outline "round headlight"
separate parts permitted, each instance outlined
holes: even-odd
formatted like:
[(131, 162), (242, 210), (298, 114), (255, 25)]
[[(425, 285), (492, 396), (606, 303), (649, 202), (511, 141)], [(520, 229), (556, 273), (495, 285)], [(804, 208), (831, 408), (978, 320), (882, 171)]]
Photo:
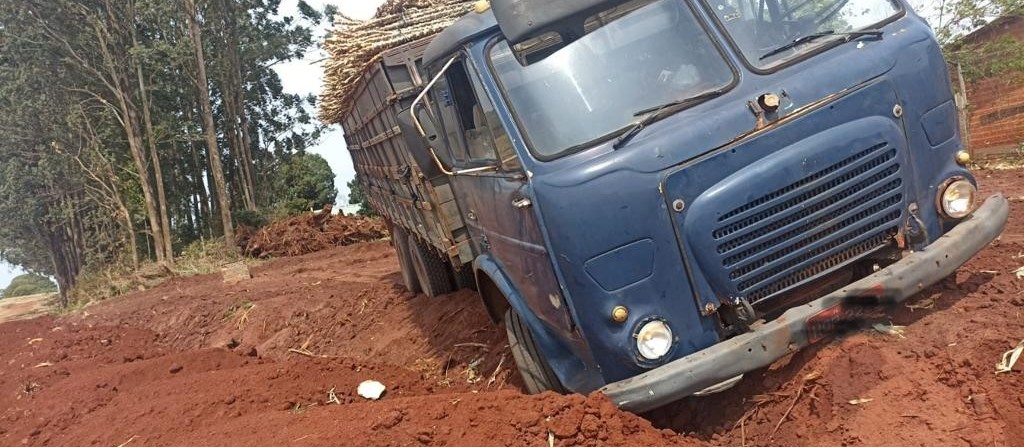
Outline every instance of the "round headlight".
[(964, 218), (972, 211), (977, 191), (975, 187), (969, 182), (965, 180), (957, 180), (948, 184), (940, 197), (940, 203), (942, 212), (949, 218), (958, 219)]
[(673, 337), (672, 332), (668, 325), (664, 322), (659, 320), (653, 320), (642, 325), (636, 336), (637, 344), (637, 348), (641, 356), (648, 360), (657, 360), (665, 356), (671, 349), (673, 342)]

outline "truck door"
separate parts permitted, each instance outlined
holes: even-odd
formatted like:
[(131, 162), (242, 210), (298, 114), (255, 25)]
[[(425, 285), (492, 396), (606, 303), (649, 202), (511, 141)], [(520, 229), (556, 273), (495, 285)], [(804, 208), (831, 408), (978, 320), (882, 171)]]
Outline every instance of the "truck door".
[(498, 165), (499, 170), (456, 175), (452, 178), (455, 194), (465, 218), (477, 254), (490, 253), (503, 265), (505, 272), (538, 317), (557, 330), (570, 332), (571, 323), (561, 295), (560, 288), (533, 208), (529, 182), (508, 135), (472, 66), (462, 58), (453, 63), (436, 89), (437, 102), (449, 142), (454, 167), (459, 170)]

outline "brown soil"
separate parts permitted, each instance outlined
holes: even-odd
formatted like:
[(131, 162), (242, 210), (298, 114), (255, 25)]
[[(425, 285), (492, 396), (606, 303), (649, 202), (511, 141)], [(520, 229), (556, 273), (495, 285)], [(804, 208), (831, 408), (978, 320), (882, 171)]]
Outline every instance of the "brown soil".
[(0, 323), (11, 320), (29, 318), (44, 314), (49, 311), (55, 306), (57, 300), (57, 296), (54, 292), (34, 295), (11, 298), (0, 299)]
[[(867, 330), (814, 346), (767, 370), (750, 373), (737, 388), (715, 396), (688, 399), (642, 417), (619, 411), (601, 396), (521, 395), (502, 329), (491, 324), (474, 293), (465, 291), (433, 300), (403, 291), (395, 254), (386, 241), (357, 244), (269, 262), (253, 269), (253, 280), (226, 286), (218, 275), (174, 279), (157, 288), (102, 303), (62, 318), (46, 317), (0, 324), (0, 445), (80, 446), (259, 445), (367, 446), (446, 445), (547, 446), (550, 438), (555, 446), (842, 445), (891, 446), (1024, 445), (1024, 360), (1011, 373), (995, 375), (994, 364), (1024, 336), (1024, 281), (1012, 274), (1024, 261), (1024, 170), (981, 173), (984, 189), (1005, 191), (1013, 199), (1011, 223), (1002, 238), (954, 276), (921, 294), (891, 316), (894, 324), (907, 326), (904, 339)], [(365, 379), (381, 380), (389, 389), (380, 401), (365, 401), (354, 390)], [(851, 399), (874, 399), (853, 406)]]

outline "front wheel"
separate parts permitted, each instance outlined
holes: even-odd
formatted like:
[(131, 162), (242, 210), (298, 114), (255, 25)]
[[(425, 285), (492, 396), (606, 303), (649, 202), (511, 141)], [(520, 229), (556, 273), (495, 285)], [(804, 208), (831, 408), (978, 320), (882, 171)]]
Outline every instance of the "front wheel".
[(548, 390), (564, 394), (566, 391), (541, 354), (529, 327), (525, 325), (521, 318), (512, 308), (505, 313), (505, 324), (510, 348), (527, 391), (530, 394), (538, 394)]

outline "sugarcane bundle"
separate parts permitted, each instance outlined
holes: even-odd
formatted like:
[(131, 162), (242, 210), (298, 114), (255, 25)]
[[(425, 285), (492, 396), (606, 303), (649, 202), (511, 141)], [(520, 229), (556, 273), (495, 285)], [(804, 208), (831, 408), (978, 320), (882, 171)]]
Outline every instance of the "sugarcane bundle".
[(324, 46), (329, 56), (325, 64), (324, 89), (320, 97), (320, 120), (327, 124), (339, 123), (352, 104), (354, 91), (364, 72), (388, 50), (438, 33), (471, 10), (474, 2), (461, 0), (389, 0), (379, 7), (374, 18), (364, 21), (357, 21), (339, 14), (335, 20), (334, 28), (326, 38)]

